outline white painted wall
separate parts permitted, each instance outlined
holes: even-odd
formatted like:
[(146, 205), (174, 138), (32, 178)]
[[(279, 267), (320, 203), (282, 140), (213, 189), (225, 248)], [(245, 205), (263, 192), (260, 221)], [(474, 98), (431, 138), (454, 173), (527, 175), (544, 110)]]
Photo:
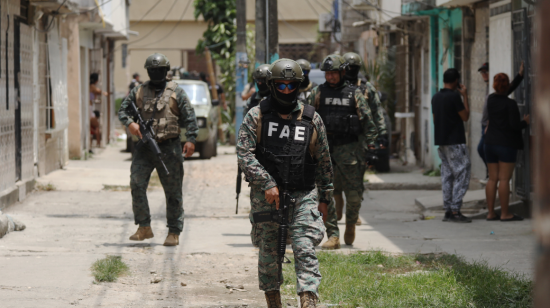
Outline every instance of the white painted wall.
[(401, 0), (379, 0), (379, 5), (382, 10), (383, 10), (380, 14), (380, 21), (383, 23), (389, 20), (394, 17), (400, 16), (401, 14), (401, 7), (402, 3)]
[(513, 59), (511, 17), (511, 13), (510, 12), (498, 15), (497, 15), (490, 18), (490, 24), (489, 31), (490, 35), (489, 40), (489, 68), (490, 74), (489, 79), (490, 93), (494, 93), (493, 86), (493, 77), (499, 73), (507, 73), (511, 80), (513, 77), (512, 61)]

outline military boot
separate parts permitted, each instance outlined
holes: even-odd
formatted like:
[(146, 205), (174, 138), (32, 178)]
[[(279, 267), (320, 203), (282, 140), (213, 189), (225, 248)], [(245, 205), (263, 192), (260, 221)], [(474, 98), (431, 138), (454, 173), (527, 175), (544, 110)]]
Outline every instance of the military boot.
[(141, 225), (136, 232), (136, 233), (129, 237), (131, 238), (128, 239), (135, 241), (142, 241), (146, 239), (149, 239), (154, 237), (154, 235), (150, 226), (145, 227), (141, 227)]
[(340, 242), (339, 237), (333, 236), (331, 236), (321, 247), (324, 249), (330, 249), (328, 250), (336, 249), (340, 249)]
[(346, 245), (352, 245), (355, 239), (355, 229), (356, 225), (354, 224), (346, 224), (346, 227), (344, 235), (344, 240)]
[(315, 308), (316, 306), (316, 296), (313, 292), (307, 291), (308, 292), (303, 292), (299, 294), (300, 298), (300, 307), (303, 308)]
[(280, 291), (276, 290), (277, 291), (271, 291), (265, 292), (265, 296), (268, 306), (268, 308), (282, 308), (282, 303), (281, 298)]
[(169, 233), (163, 245), (166, 246), (174, 246), (179, 245), (179, 234)]
[(335, 205), (337, 215), (337, 219), (339, 222), (342, 218), (343, 214), (343, 208), (344, 204), (343, 195), (339, 194), (341, 195), (334, 195)]
[(362, 225), (362, 222), (360, 218), (359, 217), (356, 223), (357, 227), (358, 226)]

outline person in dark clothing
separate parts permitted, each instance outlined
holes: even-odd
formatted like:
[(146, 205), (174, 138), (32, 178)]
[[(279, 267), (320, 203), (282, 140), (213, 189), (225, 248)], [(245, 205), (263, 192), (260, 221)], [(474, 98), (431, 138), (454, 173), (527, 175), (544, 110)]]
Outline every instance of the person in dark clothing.
[[(487, 100), (489, 96), (489, 88), (487, 84), (486, 98), (484, 104), (481, 124), (482, 128), (482, 136), (478, 145), (477, 149), (478, 153), (482, 159), (486, 167), (486, 182), (489, 176), (488, 171), (486, 159), (484, 149), (485, 141), (484, 143), (485, 136), (485, 132), (487, 125), (488, 119), (487, 104)], [(518, 75), (514, 79), (510, 85), (507, 95), (509, 95), (514, 92), (517, 87), (519, 86), (523, 79), (524, 71), (524, 64), (522, 61)], [(489, 63), (484, 63), (478, 70), (482, 77), (485, 82), (488, 83), (489, 79)]]
[[(520, 121), (520, 112), (516, 102), (508, 97), (510, 85), (509, 78), (506, 74), (500, 73), (494, 76), (493, 88), (497, 91), (490, 95), (487, 100), (488, 120), (488, 125), (485, 137), (485, 155), (489, 171), (489, 178), (486, 188), (486, 196), (489, 214), (488, 212), (487, 220), (493, 221), (497, 220), (504, 221), (516, 221), (523, 220), (523, 218), (512, 213), (509, 213), (509, 198), (510, 190), (509, 183), (514, 170), (517, 156), (517, 150), (523, 149), (522, 130), (528, 126), (530, 121), (529, 115), (525, 115)], [(494, 208), (497, 190), (497, 185), (500, 199), (501, 209), (501, 215), (499, 216), (495, 213)]]
[(441, 175), (444, 207), (446, 212), (443, 221), (458, 222), (464, 223), (471, 222), (471, 219), (462, 215), (460, 211), (464, 196), (469, 186), (471, 165), (466, 144), (465, 132), (463, 123), (469, 119), (469, 110), (467, 90), (465, 86), (458, 83), (460, 76), (457, 69), (451, 68), (444, 73), (444, 88), (433, 96), (432, 101), (432, 108), (434, 123), (435, 145), (439, 146), (438, 151), (441, 161)]

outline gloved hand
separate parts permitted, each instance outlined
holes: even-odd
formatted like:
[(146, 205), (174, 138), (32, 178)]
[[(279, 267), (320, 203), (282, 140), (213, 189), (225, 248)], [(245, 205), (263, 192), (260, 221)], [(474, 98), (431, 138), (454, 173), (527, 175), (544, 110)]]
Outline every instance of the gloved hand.
[(388, 147), (389, 143), (389, 136), (386, 134), (378, 136), (377, 141), (381, 148), (385, 148)]

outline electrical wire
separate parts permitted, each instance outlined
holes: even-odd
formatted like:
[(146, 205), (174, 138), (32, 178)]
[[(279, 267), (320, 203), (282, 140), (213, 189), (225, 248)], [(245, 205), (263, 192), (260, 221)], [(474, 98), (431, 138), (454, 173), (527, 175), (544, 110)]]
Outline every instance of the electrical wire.
[(147, 34), (135, 41), (129, 43), (126, 45), (132, 45), (144, 39), (154, 32), (157, 28), (165, 22), (168, 16), (171, 12), (173, 8), (178, 1), (176, 0), (174, 0), (173, 4), (172, 5), (167, 12), (167, 13), (161, 21), (152, 29)]
[(320, 0), (316, 0), (316, 1), (321, 7), (328, 12), (332, 12), (332, 9), (329, 5), (329, 9), (328, 9), (322, 4)]
[[(292, 30), (294, 30), (298, 35), (304, 39), (304, 40), (308, 41), (311, 39), (309, 39), (301, 33), (301, 30), (295, 27), (288, 23), (282, 14), (281, 11), (277, 11), (279, 16), (282, 20), (284, 24)], [(313, 44), (318, 45), (319, 43), (314, 42), (312, 43), (306, 42), (309, 44)]]
[[(142, 17), (142, 18), (133, 24), (130, 25), (127, 29), (131, 28), (130, 27), (130, 26), (134, 26), (138, 24), (145, 19), (145, 18), (159, 3), (163, 0), (158, 0)], [(192, 1), (190, 0), (189, 0), (190, 2)]]
[(81, 14), (91, 12), (97, 9), (98, 9), (102, 6), (112, 1), (113, 0), (109, 0), (105, 2), (104, 2), (100, 5), (95, 7), (95, 8), (79, 12), (80, 13), (75, 13), (77, 14)]
[[(178, 21), (173, 27), (166, 35), (156, 41), (148, 43), (151, 44), (155, 44), (165, 39), (171, 35), (172, 33), (183, 20), (184, 18), (184, 16), (188, 9), (190, 4), (193, 1), (188, 1), (188, 2), (185, 8)], [(145, 47), (143, 46), (136, 46), (139, 47)]]
[[(56, 15), (59, 15), (59, 11), (64, 4), (65, 4), (67, 0), (64, 0), (58, 8), (50, 13), (52, 16), (52, 18), (45, 30), (36, 29), (38, 32), (43, 33), (48, 33), (51, 29), (52, 25)], [(9, 26), (9, 23), (8, 24)]]
[(306, 0), (306, 1), (313, 11), (319, 16), (320, 14), (310, 2), (310, 0)]

